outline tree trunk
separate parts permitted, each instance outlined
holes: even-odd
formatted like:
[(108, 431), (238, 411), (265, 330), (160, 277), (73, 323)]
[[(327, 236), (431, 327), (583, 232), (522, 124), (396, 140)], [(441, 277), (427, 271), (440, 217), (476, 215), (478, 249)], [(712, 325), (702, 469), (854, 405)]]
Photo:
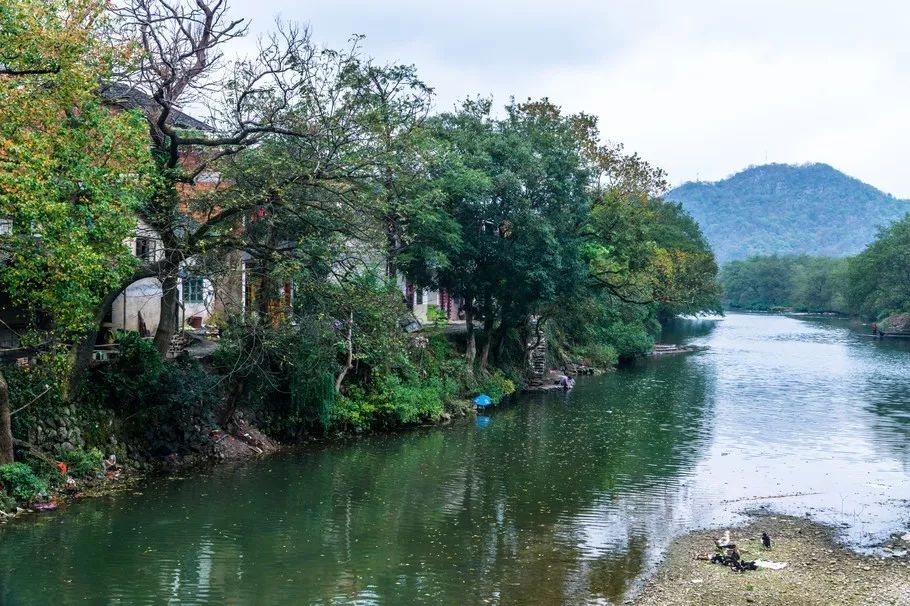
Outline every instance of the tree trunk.
[(345, 365), (337, 376), (335, 384), (335, 389), (336, 393), (340, 393), (342, 384), (347, 374), (353, 367), (353, 325), (354, 317), (352, 308), (349, 314), (346, 339), (346, 361)]
[(397, 255), (401, 245), (401, 241), (398, 228), (395, 220), (390, 218), (387, 228), (386, 273), (386, 277), (391, 280), (396, 280), (398, 272), (397, 267)]
[(475, 332), (473, 322), (473, 300), (469, 297), (465, 297), (465, 304), (466, 338), (466, 361), (468, 372), (473, 374), (474, 365), (476, 354)]
[(259, 279), (258, 298), (256, 302), (258, 311), (263, 321), (270, 320), (270, 305), (273, 295), (271, 281), (269, 277), (269, 273), (263, 261), (260, 265), (262, 273)]
[(156, 332), (154, 338), (154, 344), (156, 348), (162, 356), (166, 355), (170, 347), (172, 338), (176, 330), (177, 316), (177, 300), (178, 294), (177, 283), (177, 279), (175, 275), (169, 274), (162, 279), (162, 291), (160, 317)]
[(100, 329), (100, 325), (106, 315), (108, 310), (119, 295), (125, 290), (126, 287), (109, 293), (96, 311), (91, 327), (71, 352), (71, 368), (64, 395), (65, 401), (73, 401), (78, 395), (81, 384), (89, 368)]
[(0, 374), (0, 464), (14, 463), (13, 440), (11, 425), (11, 418), (9, 402), (8, 386), (1, 371)]
[(484, 318), (484, 331), (485, 339), (481, 353), (480, 369), (484, 372), (487, 368), (488, 362), (493, 339), (493, 326), (494, 322), (493, 313), (488, 309)]
[(218, 423), (220, 427), (225, 428), (231, 420), (236, 410), (245, 388), (245, 383), (244, 379), (240, 378), (233, 384), (225, 401), (225, 405), (219, 414)]
[(502, 320), (496, 332), (495, 349), (495, 360), (497, 363), (501, 363), (503, 359), (503, 353), (505, 341), (505, 336), (508, 328)]

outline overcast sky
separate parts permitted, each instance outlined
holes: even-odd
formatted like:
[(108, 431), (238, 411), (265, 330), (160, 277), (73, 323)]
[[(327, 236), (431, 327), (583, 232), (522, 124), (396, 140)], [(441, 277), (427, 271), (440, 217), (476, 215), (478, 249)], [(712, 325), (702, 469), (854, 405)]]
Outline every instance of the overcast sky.
[(365, 52), (384, 62), (415, 63), (423, 79), (436, 88), (436, 109), (449, 110), (461, 97), (491, 94), (500, 105), (509, 99), (547, 96), (570, 111), (584, 110), (600, 116), (603, 133), (668, 171), (672, 183), (720, 179), (751, 164), (825, 162), (894, 195), (910, 198), (909, 141), (910, 129), (910, 3), (897, 1), (695, 0), (676, 1), (492, 0), (435, 1), (431, 0), (233, 0), (234, 14), (253, 17), (253, 32), (271, 28), (274, 16), (311, 25), (314, 40), (337, 48), (353, 33), (366, 35)]

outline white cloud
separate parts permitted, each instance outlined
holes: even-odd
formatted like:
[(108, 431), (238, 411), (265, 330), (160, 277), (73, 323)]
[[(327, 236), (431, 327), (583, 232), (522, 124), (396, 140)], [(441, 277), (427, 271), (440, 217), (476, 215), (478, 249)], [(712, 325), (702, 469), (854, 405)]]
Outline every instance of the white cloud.
[(416, 64), (425, 80), (437, 89), (437, 108), (448, 109), (461, 97), (492, 94), (500, 103), (516, 98), (547, 96), (572, 111), (584, 110), (600, 115), (605, 135), (626, 145), (669, 172), (672, 181), (721, 178), (753, 163), (823, 161), (895, 195), (910, 197), (910, 177), (903, 168), (910, 115), (905, 105), (910, 91), (910, 41), (904, 30), (910, 16), (910, 5), (900, 2), (786, 1), (782, 0), (597, 2), (571, 0), (544, 2), (508, 0), (445, 2), (337, 0), (303, 5), (289, 0), (235, 0), (234, 13), (254, 16), (254, 31), (268, 28), (274, 15), (311, 24), (315, 39), (338, 46), (353, 32), (367, 35), (365, 50), (381, 60)]

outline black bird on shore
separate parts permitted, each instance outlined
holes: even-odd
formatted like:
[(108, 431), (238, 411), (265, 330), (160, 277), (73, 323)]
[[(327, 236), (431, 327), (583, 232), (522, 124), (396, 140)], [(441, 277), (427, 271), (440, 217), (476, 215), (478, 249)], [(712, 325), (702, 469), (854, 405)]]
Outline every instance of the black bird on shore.
[(766, 549), (770, 549), (771, 547), (771, 540), (769, 536), (766, 532), (763, 532), (761, 536), (762, 544), (762, 546)]

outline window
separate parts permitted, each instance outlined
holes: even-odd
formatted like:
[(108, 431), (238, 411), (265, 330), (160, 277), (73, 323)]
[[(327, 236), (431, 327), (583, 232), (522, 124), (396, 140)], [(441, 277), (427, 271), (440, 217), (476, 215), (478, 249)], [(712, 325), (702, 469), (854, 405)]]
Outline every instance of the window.
[(12, 235), (13, 231), (13, 220), (10, 218), (0, 217), (0, 236), (7, 236)]
[(203, 278), (197, 277), (187, 277), (183, 279), (183, 299), (184, 303), (203, 303), (203, 291), (204, 285)]
[(137, 236), (135, 239), (135, 253), (138, 258), (145, 261), (150, 261), (154, 260), (155, 243), (153, 239), (143, 236)]

